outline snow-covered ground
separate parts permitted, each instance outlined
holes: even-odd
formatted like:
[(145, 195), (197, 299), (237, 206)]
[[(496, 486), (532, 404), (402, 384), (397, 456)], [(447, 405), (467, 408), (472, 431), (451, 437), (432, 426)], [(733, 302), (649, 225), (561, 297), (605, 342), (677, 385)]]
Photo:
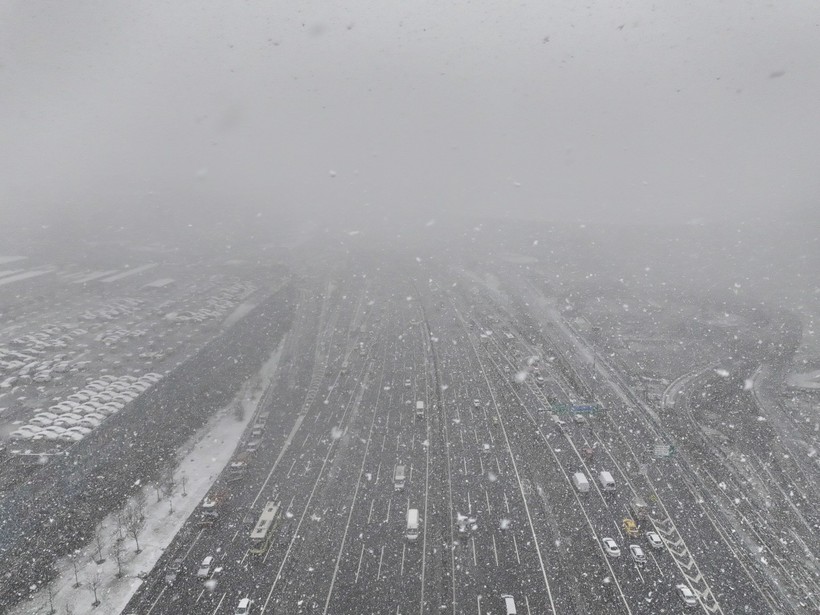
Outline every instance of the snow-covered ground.
[[(72, 612), (78, 615), (93, 612), (100, 615), (117, 615), (121, 612), (142, 582), (140, 576), (150, 571), (186, 520), (199, 504), (231, 457), (248, 423), (254, 415), (265, 391), (272, 382), (284, 343), (284, 339), (257, 374), (246, 382), (229, 405), (215, 413), (211, 420), (178, 451), (178, 464), (174, 472), (176, 491), (173, 496), (158, 500), (154, 487), (147, 484), (143, 490), (145, 523), (138, 536), (141, 552), (136, 554), (134, 538), (129, 535), (124, 538), (121, 557), (122, 577), (117, 579), (118, 564), (110, 552), (118, 533), (115, 513), (110, 514), (96, 529), (101, 537), (103, 563), (97, 564), (98, 548), (95, 540), (74, 554), (77, 567), (76, 577), (72, 559), (63, 557), (57, 564), (59, 575), (49, 586), (41, 589), (34, 597), (11, 610), (8, 615), (38, 615), (50, 612), (50, 600), (58, 615)], [(101, 604), (93, 608), (94, 595), (91, 584), (98, 578), (97, 597)], [(235, 410), (240, 403), (243, 407), (243, 419), (239, 421)], [(78, 579), (80, 586), (74, 587)]]

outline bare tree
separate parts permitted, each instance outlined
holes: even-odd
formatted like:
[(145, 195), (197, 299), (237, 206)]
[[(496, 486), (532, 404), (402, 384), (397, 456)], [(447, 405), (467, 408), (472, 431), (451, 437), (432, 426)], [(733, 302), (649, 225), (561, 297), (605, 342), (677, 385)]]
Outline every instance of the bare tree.
[(121, 541), (114, 541), (109, 549), (109, 553), (115, 560), (117, 565), (118, 571), (116, 574), (117, 579), (123, 577), (122, 565), (123, 545)]
[(181, 476), (182, 495), (186, 497), (188, 495), (186, 489), (186, 484), (187, 478), (184, 472)]
[(48, 610), (49, 615), (53, 615), (57, 612), (56, 611), (54, 607), (53, 599), (54, 595), (52, 590), (51, 585), (47, 586), (47, 587), (49, 603), (49, 612)]
[(68, 604), (66, 604), (65, 607), (65, 615), (74, 615), (74, 611), (72, 606)]
[(97, 595), (97, 591), (100, 586), (102, 581), (101, 576), (99, 570), (96, 570), (90, 578), (89, 581), (89, 586), (93, 593), (94, 597), (94, 601), (92, 604), (93, 607), (99, 606), (100, 602)]
[(70, 555), (73, 567), (75, 578), (75, 583), (73, 586), (75, 589), (80, 587), (80, 584), (78, 576), (78, 570), (76, 558), (76, 553)]
[(145, 515), (146, 499), (145, 491), (141, 490), (134, 495), (132, 502), (133, 501), (134, 508), (141, 519), (144, 519)]
[(144, 521), (144, 517), (141, 517), (139, 513), (133, 505), (129, 505), (124, 512), (124, 518), (126, 531), (133, 537), (136, 547), (136, 553), (140, 553), (141, 549), (138, 540), (139, 535), (143, 529)]
[(118, 511), (115, 517), (116, 528), (117, 534), (117, 541), (120, 542), (124, 540), (125, 536), (125, 513), (122, 511)]
[(165, 496), (170, 498), (175, 494), (177, 485), (174, 475), (173, 467), (167, 467), (163, 472), (160, 478), (160, 486)]
[(106, 561), (102, 554), (104, 547), (104, 542), (101, 531), (99, 529), (95, 530), (94, 539), (96, 547), (96, 555), (95, 564), (100, 565)]

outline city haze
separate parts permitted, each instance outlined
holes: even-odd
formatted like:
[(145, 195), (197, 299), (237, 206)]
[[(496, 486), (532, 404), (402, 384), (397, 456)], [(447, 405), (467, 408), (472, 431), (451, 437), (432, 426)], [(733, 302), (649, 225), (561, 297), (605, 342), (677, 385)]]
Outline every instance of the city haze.
[(367, 223), (453, 217), (503, 217), (589, 223), (719, 223), (762, 220), (817, 222), (819, 128), (814, 107), (820, 95), (818, 12), (811, 1), (786, 4), (693, 2), (678, 6), (636, 1), (555, 7), (539, 4), (512, 6), (505, 2), (451, 3), (353, 2), (208, 3), (84, 2), (7, 2), (0, 12), (0, 83), (4, 110), (0, 119), (3, 217), (23, 227), (53, 226), (81, 232), (91, 226), (125, 226), (148, 240), (156, 229), (196, 226), (218, 234), (223, 228), (275, 228), (282, 219), (343, 223), (350, 229)]

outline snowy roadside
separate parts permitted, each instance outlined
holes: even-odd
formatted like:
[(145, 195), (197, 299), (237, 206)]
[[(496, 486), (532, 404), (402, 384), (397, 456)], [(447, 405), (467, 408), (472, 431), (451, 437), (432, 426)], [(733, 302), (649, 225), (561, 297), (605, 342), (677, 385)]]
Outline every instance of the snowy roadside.
[[(59, 574), (50, 584), (40, 589), (33, 597), (10, 610), (7, 615), (38, 615), (53, 612), (59, 615), (67, 615), (93, 612), (102, 615), (119, 615), (142, 583), (141, 577), (149, 573), (190, 515), (197, 507), (232, 456), (247, 425), (254, 416), (265, 392), (272, 382), (287, 336), (285, 335), (258, 373), (244, 384), (229, 405), (216, 412), (209, 422), (179, 449), (172, 482), (166, 480), (167, 493), (160, 496), (155, 485), (147, 485), (120, 511), (108, 515), (96, 528), (96, 539), (69, 557), (62, 558), (55, 564)], [(119, 520), (128, 509), (142, 510), (144, 518), (135, 538)], [(237, 408), (241, 403), (243, 420), (237, 420)], [(140, 543), (140, 552), (136, 553), (136, 542)], [(122, 570), (122, 577), (117, 577), (118, 569)], [(94, 607), (95, 596), (100, 605)]]

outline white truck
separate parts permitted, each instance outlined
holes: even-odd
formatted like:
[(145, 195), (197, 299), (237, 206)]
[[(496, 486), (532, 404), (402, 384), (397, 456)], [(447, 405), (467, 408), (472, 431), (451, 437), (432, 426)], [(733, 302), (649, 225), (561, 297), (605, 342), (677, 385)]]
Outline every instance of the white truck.
[(587, 478), (583, 472), (577, 472), (573, 474), (572, 479), (573, 484), (578, 491), (582, 493), (587, 493), (590, 489), (590, 484)]
[(601, 471), (598, 478), (602, 489), (605, 491), (616, 491), (616, 486), (615, 482), (610, 472), (606, 471)]
[(405, 472), (405, 465), (400, 464), (395, 466), (394, 471), (394, 491), (400, 491), (404, 489), (406, 477)]
[(406, 523), (407, 521), (406, 530), (406, 538), (410, 541), (414, 541), (418, 538), (419, 532), (419, 513), (418, 509), (412, 508), (407, 511)]
[(415, 412), (416, 418), (424, 418), (425, 405), (423, 401), (417, 401), (416, 403)]

